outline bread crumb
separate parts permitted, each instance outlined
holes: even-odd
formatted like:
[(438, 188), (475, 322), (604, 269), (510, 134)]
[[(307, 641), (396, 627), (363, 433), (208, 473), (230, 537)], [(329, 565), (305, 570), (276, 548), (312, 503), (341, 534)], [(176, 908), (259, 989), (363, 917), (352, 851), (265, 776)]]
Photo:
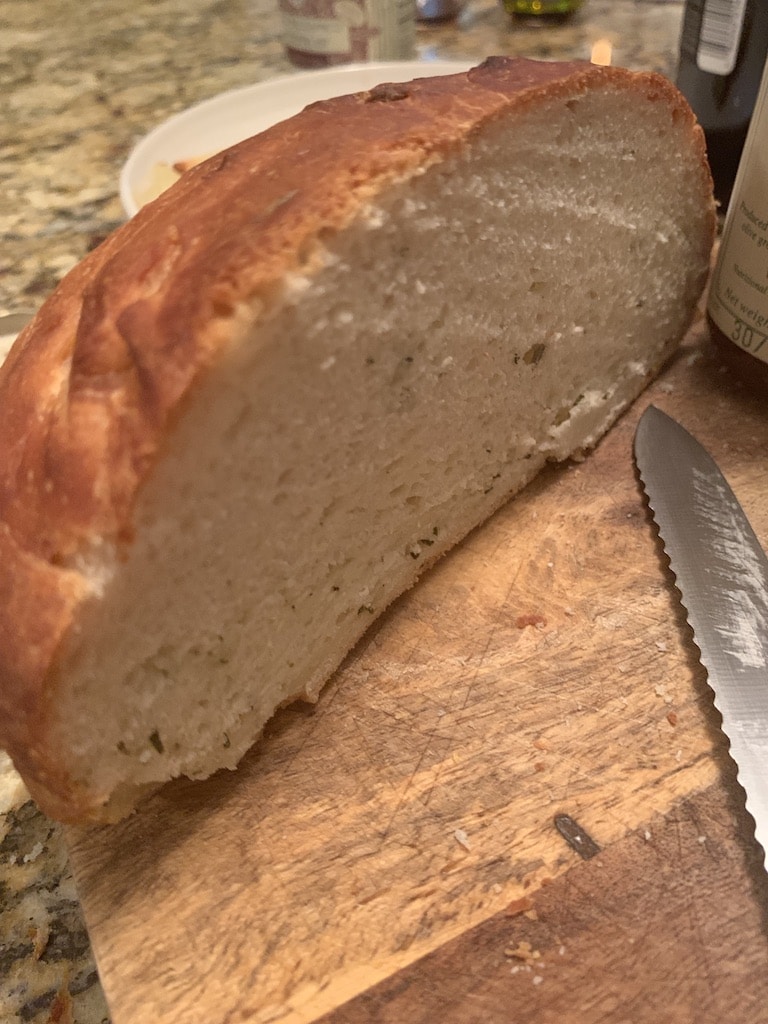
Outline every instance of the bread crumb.
[(541, 975), (534, 975), (532, 980), (534, 985), (538, 985), (542, 983), (544, 979)]
[(655, 645), (658, 650), (663, 653), (667, 652), (668, 646), (666, 642), (660, 641), (656, 641)]
[(669, 711), (666, 716), (667, 720), (672, 727), (676, 726), (678, 721), (678, 717), (677, 713), (673, 711)]
[(707, 841), (707, 836), (703, 835), (701, 835), (697, 837), (697, 842), (701, 845), (705, 844)]
[(461, 829), (456, 829), (453, 833), (454, 838), (462, 847), (468, 851), (471, 851), (471, 846), (466, 832)]
[(511, 902), (506, 909), (506, 913), (510, 916), (514, 916), (531, 911), (534, 905), (530, 897), (524, 896)]
[(540, 959), (541, 955), (539, 951), (532, 948), (531, 944), (526, 941), (521, 941), (514, 947), (507, 947), (504, 951), (504, 955), (521, 961), (529, 966)]

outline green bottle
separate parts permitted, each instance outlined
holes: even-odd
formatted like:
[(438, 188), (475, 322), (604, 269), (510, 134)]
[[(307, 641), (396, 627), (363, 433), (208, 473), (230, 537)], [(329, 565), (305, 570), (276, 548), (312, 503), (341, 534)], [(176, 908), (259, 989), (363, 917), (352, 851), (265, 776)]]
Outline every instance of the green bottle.
[(549, 15), (564, 16), (574, 13), (583, 5), (583, 0), (503, 0), (503, 5), (506, 11), (510, 14), (533, 16), (545, 16)]

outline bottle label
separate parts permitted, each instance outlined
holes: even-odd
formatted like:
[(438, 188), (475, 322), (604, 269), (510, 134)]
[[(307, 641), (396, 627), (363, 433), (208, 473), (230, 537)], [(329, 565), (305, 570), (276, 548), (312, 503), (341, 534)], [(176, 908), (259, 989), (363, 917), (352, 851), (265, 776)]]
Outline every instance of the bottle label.
[(719, 255), (709, 293), (708, 312), (722, 332), (737, 345), (768, 364), (768, 66), (767, 62), (725, 222)]
[(280, 0), (284, 45), (296, 50), (325, 56), (340, 55), (351, 61), (412, 58), (415, 46), (415, 6), (412, 0)]
[(701, 7), (701, 18), (696, 53), (696, 64), (701, 71), (721, 76), (730, 75), (735, 68), (744, 22), (747, 0), (702, 0), (698, 0)]
[(283, 41), (287, 46), (305, 52), (321, 54), (348, 53), (350, 49), (349, 26), (343, 22), (334, 18), (311, 17), (286, 13), (282, 13)]
[(413, 56), (415, 45), (415, 6), (412, 0), (368, 0), (369, 17), (370, 23), (377, 30), (369, 45), (369, 59), (407, 59)]

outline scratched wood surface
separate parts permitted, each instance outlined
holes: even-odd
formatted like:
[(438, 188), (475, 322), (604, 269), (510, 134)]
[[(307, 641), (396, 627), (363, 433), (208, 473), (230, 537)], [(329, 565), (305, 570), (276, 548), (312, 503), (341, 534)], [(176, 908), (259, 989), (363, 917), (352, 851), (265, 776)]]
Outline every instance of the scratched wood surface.
[[(318, 1020), (406, 1022), (435, 1019), (417, 1009), (440, 1003), (444, 1020), (509, 1020), (509, 985), (493, 985), (481, 1016), (468, 1018), (462, 984), (439, 988), (452, 971), (442, 952), (463, 940), (464, 972), (473, 973), (471, 938), (524, 896), (540, 902), (551, 890), (567, 894), (587, 876), (595, 890), (588, 927), (571, 930), (566, 972), (550, 973), (520, 1005), (516, 1021), (560, 1021), (573, 986), (593, 986), (600, 971), (620, 982), (648, 936), (642, 900), (652, 900), (661, 996), (670, 1007), (682, 981), (700, 994), (702, 1012), (744, 984), (738, 963), (766, 965), (765, 892), (709, 855), (696, 830), (665, 825), (702, 800), (738, 810), (738, 795), (710, 696), (635, 477), (630, 448), (637, 419), (649, 400), (676, 416), (709, 447), (732, 482), (763, 542), (768, 544), (768, 412), (764, 401), (751, 397), (716, 367), (696, 328), (677, 359), (584, 462), (550, 469), (430, 573), (378, 623), (334, 678), (315, 707), (295, 706), (280, 713), (240, 769), (201, 783), (174, 782), (119, 826), (70, 834), (74, 870), (115, 1024), (213, 1024), (242, 1021), (305, 1024)], [(703, 928), (701, 893), (724, 892), (723, 873), (736, 888), (729, 936), (750, 935), (752, 961), (736, 941), (726, 952), (716, 946), (717, 928)], [(755, 856), (744, 816), (721, 809), (710, 824), (711, 838), (743, 859)], [(611, 990), (581, 1008), (579, 1024), (652, 1019), (619, 1012), (621, 994)], [(584, 863), (552, 825), (559, 813), (571, 815), (603, 852)], [(411, 992), (413, 1005), (365, 1002), (366, 993), (381, 993), (397, 976)], [(507, 984), (528, 980), (502, 952), (498, 954)], [(678, 956), (681, 934), (704, 944), (700, 956)], [(671, 837), (656, 848), (642, 837), (667, 828)], [(646, 851), (642, 869), (635, 870), (632, 850)], [(693, 863), (701, 884), (695, 893), (688, 880)], [(600, 899), (599, 871), (612, 881)], [(660, 884), (674, 899), (659, 899)]]
[(701, 791), (606, 849), (599, 857), (573, 866), (568, 872), (321, 1018), (318, 1024), (505, 1024), (523, 1022), (549, 1024), (765, 1024), (768, 1001), (768, 944), (765, 940), (768, 881), (758, 846), (742, 842), (749, 827), (746, 812), (734, 801), (730, 782)]

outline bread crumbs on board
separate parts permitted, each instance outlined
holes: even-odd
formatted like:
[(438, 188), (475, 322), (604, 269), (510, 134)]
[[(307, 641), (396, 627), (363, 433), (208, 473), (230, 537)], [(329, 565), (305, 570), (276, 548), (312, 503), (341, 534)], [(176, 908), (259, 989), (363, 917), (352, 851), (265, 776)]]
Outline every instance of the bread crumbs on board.
[(520, 941), (516, 946), (505, 948), (504, 953), (506, 957), (520, 961), (529, 966), (541, 960), (541, 953), (532, 947), (529, 941)]
[(506, 911), (508, 915), (513, 917), (533, 911), (534, 905), (533, 900), (526, 895), (521, 898), (514, 900), (507, 906)]
[(466, 851), (471, 851), (471, 846), (466, 832), (461, 829), (456, 829), (453, 833), (453, 837)]

